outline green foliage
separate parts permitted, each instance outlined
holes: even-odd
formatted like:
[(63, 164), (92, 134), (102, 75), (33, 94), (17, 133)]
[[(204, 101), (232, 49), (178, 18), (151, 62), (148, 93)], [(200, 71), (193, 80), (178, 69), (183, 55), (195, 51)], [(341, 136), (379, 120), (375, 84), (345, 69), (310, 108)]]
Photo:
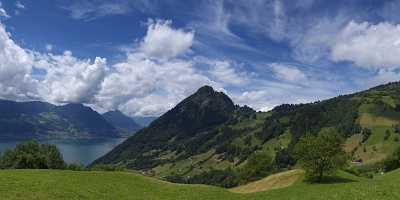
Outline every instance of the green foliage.
[(280, 169), (289, 168), (295, 164), (295, 161), (292, 154), (289, 149), (281, 149), (276, 153), (275, 160), (275, 164), (278, 169)]
[(243, 167), (239, 169), (240, 182), (241, 184), (260, 179), (265, 177), (270, 174), (274, 168), (274, 164), (272, 159), (270, 155), (264, 152), (257, 152), (250, 156), (250, 157), (247, 161), (247, 162)]
[(385, 131), (384, 140), (388, 140), (390, 138), (391, 134), (392, 133), (388, 130)]
[(14, 150), (6, 150), (4, 154), (0, 158), (0, 167), (4, 169), (13, 169), (11, 168), (20, 169), (65, 169), (66, 165), (61, 154), (55, 145), (45, 144), (39, 144), (36, 140), (32, 140), (24, 143), (18, 144)]
[(344, 166), (346, 163), (346, 156), (343, 147), (344, 141), (338, 134), (335, 129), (331, 128), (327, 129), (324, 129), (316, 136), (309, 134), (302, 137), (296, 145), (294, 150), (294, 154), (299, 163), (304, 169), (306, 171), (306, 175), (309, 180), (319, 182), (321, 181), (324, 175), (332, 173)]
[(81, 164), (77, 163), (70, 163), (72, 164), (68, 164), (66, 169), (73, 171), (82, 171), (86, 170), (85, 166)]
[(228, 188), (230, 188), (238, 185), (238, 180), (237, 173), (236, 173), (231, 169), (229, 168), (225, 170), (213, 170), (205, 172), (202, 173), (189, 178), (186, 182), (186, 183), (193, 184), (204, 184), (218, 186)]
[(362, 135), (362, 141), (363, 143), (367, 141), (371, 135), (372, 133), (371, 129), (365, 128), (363, 128), (361, 133)]
[(400, 147), (398, 147), (391, 156), (386, 159), (385, 160), (383, 166), (384, 164), (384, 170), (387, 171), (391, 171), (400, 168)]
[(91, 172), (92, 171), (125, 171), (126, 169), (127, 168), (123, 165), (117, 164), (118, 165), (110, 164), (97, 164), (90, 167)]

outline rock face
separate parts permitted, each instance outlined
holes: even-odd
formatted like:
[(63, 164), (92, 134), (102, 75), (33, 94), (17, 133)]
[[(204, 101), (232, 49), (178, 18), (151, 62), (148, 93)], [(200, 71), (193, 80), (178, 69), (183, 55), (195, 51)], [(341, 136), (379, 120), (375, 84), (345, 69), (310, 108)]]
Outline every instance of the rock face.
[(61, 106), (57, 106), (44, 102), (34, 101), (36, 102), (17, 102), (5, 100), (0, 100), (0, 138), (7, 139), (25, 139), (36, 138), (40, 139), (63, 138), (99, 138), (120, 137), (120, 133), (113, 125), (108, 122), (98, 113), (90, 108), (80, 104), (68, 104)]
[(132, 135), (143, 127), (138, 124), (131, 118), (127, 116), (118, 110), (114, 110), (116, 111), (110, 111), (103, 114), (103, 116), (106, 120), (117, 128), (122, 132), (126, 133), (128, 135)]

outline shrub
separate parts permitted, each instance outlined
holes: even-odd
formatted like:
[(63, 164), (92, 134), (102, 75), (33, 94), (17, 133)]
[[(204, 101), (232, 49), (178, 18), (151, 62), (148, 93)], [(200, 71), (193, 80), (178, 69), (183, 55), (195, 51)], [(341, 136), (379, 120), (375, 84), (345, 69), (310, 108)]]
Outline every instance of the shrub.
[(126, 169), (127, 168), (123, 165), (119, 164), (116, 165), (112, 164), (95, 164), (97, 165), (93, 165), (90, 169), (90, 170), (95, 171), (125, 171)]
[(77, 171), (82, 171), (86, 170), (85, 166), (81, 164), (77, 163), (72, 163), (68, 165), (67, 168), (68, 170)]
[(271, 173), (273, 171), (274, 167), (274, 163), (271, 157), (268, 153), (262, 152), (257, 152), (252, 155), (249, 158), (246, 163), (243, 167), (239, 169), (239, 173), (240, 181), (241, 184), (260, 179), (265, 177)]

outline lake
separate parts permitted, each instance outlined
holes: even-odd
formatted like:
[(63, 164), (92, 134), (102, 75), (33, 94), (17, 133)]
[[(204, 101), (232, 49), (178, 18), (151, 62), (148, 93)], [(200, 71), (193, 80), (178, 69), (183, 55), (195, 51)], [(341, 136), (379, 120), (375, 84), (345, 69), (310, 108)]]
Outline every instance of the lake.
[[(68, 139), (46, 140), (40, 140), (39, 143), (44, 143), (53, 144), (57, 146), (63, 155), (64, 159), (67, 163), (79, 163), (87, 165), (108, 152), (119, 144), (123, 142), (126, 138), (116, 138), (114, 139)], [(13, 148), (19, 143), (24, 142), (21, 140), (0, 140), (0, 153), (7, 149)]]

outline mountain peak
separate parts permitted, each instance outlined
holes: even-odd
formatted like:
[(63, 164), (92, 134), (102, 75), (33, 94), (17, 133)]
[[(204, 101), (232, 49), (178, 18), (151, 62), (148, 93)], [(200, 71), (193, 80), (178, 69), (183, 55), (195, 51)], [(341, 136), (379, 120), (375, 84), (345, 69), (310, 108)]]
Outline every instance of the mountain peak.
[(215, 91), (211, 86), (207, 85), (205, 85), (198, 89), (196, 93), (208, 93), (206, 94), (214, 93)]
[[(197, 92), (185, 99), (172, 109), (155, 121), (154, 125), (157, 126), (163, 127), (164, 130), (171, 128), (180, 134), (186, 134), (190, 135), (195, 133), (199, 130), (222, 123), (228, 120), (235, 109), (234, 103), (232, 101), (228, 96), (221, 92), (216, 92), (211, 86), (205, 86), (200, 88)], [(178, 126), (180, 130), (175, 130)]]

